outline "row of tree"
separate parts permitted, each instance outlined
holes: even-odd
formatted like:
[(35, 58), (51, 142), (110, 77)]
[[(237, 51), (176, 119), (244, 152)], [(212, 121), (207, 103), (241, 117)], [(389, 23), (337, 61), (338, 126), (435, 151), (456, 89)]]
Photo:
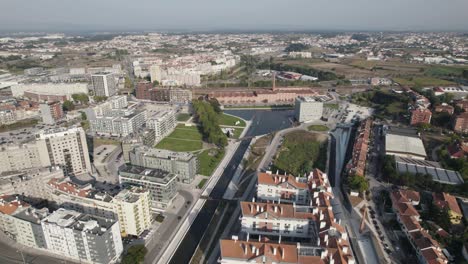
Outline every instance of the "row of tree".
[(222, 131), (219, 125), (219, 115), (221, 114), (221, 110), (217, 101), (193, 100), (193, 106), (196, 120), (200, 124), (202, 133), (205, 141), (210, 143), (215, 144), (220, 147), (223, 147), (227, 145), (227, 137)]

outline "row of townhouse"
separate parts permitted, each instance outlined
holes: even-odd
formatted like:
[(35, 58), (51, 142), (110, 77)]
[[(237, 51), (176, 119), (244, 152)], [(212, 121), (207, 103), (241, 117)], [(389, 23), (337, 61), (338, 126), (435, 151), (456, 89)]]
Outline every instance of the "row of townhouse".
[(391, 193), (391, 198), (393, 209), (396, 213), (397, 219), (407, 237), (417, 254), (420, 263), (425, 264), (432, 264), (439, 263), (437, 264), (449, 263), (446, 257), (443, 253), (438, 242), (432, 238), (428, 231), (423, 228), (420, 223), (420, 215), (414, 206), (418, 205), (420, 201), (420, 196), (418, 192), (407, 190), (398, 190)]
[(354, 143), (351, 162), (349, 165), (349, 174), (354, 175), (365, 176), (365, 171), (368, 152), (369, 147), (369, 143), (372, 125), (372, 119), (367, 119), (362, 122), (358, 129), (356, 138)]
[(230, 239), (224, 239), (220, 241), (221, 254), (220, 263), (248, 263), (252, 262), (273, 263), (355, 263), (346, 230), (334, 216), (330, 201), (333, 196), (327, 175), (316, 168), (306, 177), (297, 178), (290, 175), (280, 175), (267, 172), (258, 174), (257, 198), (262, 201), (240, 202), (242, 214), (241, 223), (241, 234), (246, 239), (239, 239), (238, 235)]

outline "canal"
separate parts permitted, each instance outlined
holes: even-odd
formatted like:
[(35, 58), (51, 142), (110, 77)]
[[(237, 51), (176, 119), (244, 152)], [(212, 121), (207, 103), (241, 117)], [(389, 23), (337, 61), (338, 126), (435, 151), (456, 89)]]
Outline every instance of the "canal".
[[(235, 172), (235, 170), (241, 162), (245, 153), (249, 146), (252, 138), (242, 141), (230, 161), (226, 167), (217, 183), (210, 194), (210, 197), (214, 200), (207, 200), (195, 219), (173, 256), (170, 263), (173, 264), (189, 263), (191, 258), (194, 253), (218, 206)], [(226, 113), (240, 117), (246, 120), (250, 120), (252, 123), (244, 137), (252, 137), (269, 133), (290, 127), (294, 112), (291, 110), (228, 110), (224, 112)]]

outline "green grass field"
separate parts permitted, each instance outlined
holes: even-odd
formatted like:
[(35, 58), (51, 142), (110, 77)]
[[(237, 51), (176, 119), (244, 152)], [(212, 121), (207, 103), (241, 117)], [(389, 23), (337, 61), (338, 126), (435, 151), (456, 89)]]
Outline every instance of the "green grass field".
[[(245, 127), (246, 125), (245, 121), (239, 118), (232, 116), (224, 114), (221, 114), (219, 118), (219, 125), (230, 126), (236, 126)], [(236, 125), (236, 122), (239, 121), (239, 124)]]
[(216, 168), (224, 156), (224, 150), (214, 149), (208, 149), (198, 154), (199, 168), (199, 174), (206, 176), (211, 176), (213, 172)]
[(418, 87), (431, 86), (437, 86), (454, 85), (455, 83), (445, 80), (435, 78), (431, 77), (414, 77), (410, 78), (394, 78), (394, 81), (404, 86)]
[(202, 147), (202, 141), (195, 141), (189, 140), (175, 139), (166, 137), (158, 143), (155, 147), (160, 149), (164, 149), (174, 151), (180, 152), (189, 151), (193, 151), (200, 150)]
[(178, 125), (172, 133), (168, 136), (162, 140), (155, 146), (156, 148), (165, 149), (173, 151), (194, 151), (202, 149), (203, 145), (202, 140), (202, 136), (197, 127), (195, 126), (189, 127), (182, 125)]
[(177, 115), (177, 121), (181, 122), (185, 122), (189, 120), (191, 118), (190, 114), (185, 113), (181, 113)]
[(207, 181), (207, 179), (202, 179), (197, 186), (199, 188), (197, 189), (202, 189), (206, 183)]
[(329, 130), (327, 126), (321, 125), (310, 125), (308, 128), (309, 131), (315, 131), (322, 132), (327, 131)]
[(173, 138), (183, 139), (190, 140), (202, 140), (202, 135), (198, 130), (196, 127), (183, 127), (178, 126), (168, 137)]

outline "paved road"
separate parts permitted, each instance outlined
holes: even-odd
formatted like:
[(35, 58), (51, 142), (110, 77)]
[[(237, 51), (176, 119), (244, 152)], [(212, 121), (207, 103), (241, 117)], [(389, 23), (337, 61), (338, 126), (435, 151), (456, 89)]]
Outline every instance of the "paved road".
[[(165, 219), (162, 224), (158, 227), (157, 231), (152, 234), (152, 238), (147, 239), (148, 242), (146, 246), (149, 250), (149, 251), (145, 258), (145, 263), (151, 263), (160, 253), (161, 249), (163, 249), (165, 245), (171, 238), (174, 232), (180, 225), (184, 217), (189, 211), (194, 202), (193, 194), (186, 190), (180, 189), (178, 192), (178, 198), (184, 200), (176, 204), (181, 207), (178, 212), (175, 213), (165, 212)], [(180, 215), (181, 220), (177, 219)]]

